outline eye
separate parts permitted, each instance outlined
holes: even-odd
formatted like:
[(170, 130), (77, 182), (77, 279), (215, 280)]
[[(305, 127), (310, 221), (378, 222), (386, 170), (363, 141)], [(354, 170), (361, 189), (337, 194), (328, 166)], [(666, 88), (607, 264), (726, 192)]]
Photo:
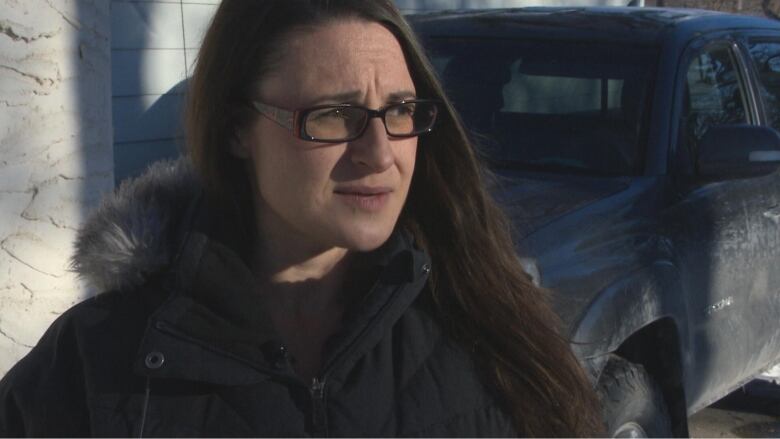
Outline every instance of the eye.
[(409, 116), (413, 116), (415, 112), (415, 103), (406, 103), (404, 104), (399, 104), (389, 108), (387, 112), (390, 116), (403, 117)]
[(342, 119), (349, 119), (350, 115), (348, 111), (345, 110), (347, 109), (341, 108), (334, 108), (334, 109), (327, 111), (325, 114), (326, 117)]
[(309, 115), (309, 120), (346, 120), (352, 118), (346, 108), (328, 108), (326, 109), (322, 109), (313, 113)]

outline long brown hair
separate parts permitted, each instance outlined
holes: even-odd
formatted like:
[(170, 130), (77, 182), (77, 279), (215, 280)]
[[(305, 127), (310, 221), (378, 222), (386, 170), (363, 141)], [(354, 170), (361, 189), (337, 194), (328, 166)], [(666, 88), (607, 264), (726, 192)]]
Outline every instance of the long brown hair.
[[(254, 233), (253, 209), (236, 206), (253, 206), (249, 180), (244, 163), (229, 154), (229, 142), (234, 141), (236, 132), (256, 117), (243, 105), (253, 85), (276, 64), (283, 50), (284, 38), (296, 31), (340, 18), (360, 18), (384, 24), (401, 42), (419, 97), (442, 99), (443, 105), (434, 131), (419, 139), (417, 164), (408, 199), (398, 225), (413, 232), (417, 243), (430, 254), (433, 264), (429, 290), (443, 326), (452, 336), (472, 352), (485, 376), (511, 415), (520, 434), (532, 436), (588, 436), (603, 433), (597, 398), (565, 339), (559, 334), (560, 322), (549, 306), (544, 292), (534, 286), (522, 268), (513, 247), (508, 220), (486, 190), (488, 176), (411, 29), (390, 0), (223, 0), (205, 37), (189, 90), (186, 120), (188, 152), (211, 198), (218, 201), (248, 233)], [(243, 253), (246, 257), (252, 249), (244, 247)]]

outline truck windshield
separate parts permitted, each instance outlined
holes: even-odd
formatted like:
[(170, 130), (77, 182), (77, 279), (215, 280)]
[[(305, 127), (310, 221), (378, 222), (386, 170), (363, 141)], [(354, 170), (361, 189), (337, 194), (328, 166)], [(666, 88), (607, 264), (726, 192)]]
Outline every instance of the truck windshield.
[(450, 97), (476, 143), (496, 168), (523, 169), (552, 172), (615, 175), (635, 175), (642, 172), (646, 125), (652, 76), (657, 52), (654, 48), (614, 44), (544, 41), (447, 38), (433, 38), (426, 42), (432, 60)]

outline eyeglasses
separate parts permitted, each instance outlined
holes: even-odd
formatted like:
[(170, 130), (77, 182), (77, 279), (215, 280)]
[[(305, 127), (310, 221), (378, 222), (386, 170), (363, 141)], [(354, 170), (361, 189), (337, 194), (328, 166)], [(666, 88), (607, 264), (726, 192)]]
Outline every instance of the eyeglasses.
[(373, 110), (365, 107), (347, 104), (314, 106), (310, 108), (292, 111), (282, 109), (257, 101), (251, 102), (256, 111), (279, 125), (292, 131), (296, 137), (309, 141), (333, 143), (345, 142), (357, 139), (363, 135), (371, 118), (378, 117), (382, 120), (388, 135), (397, 138), (406, 138), (418, 136), (431, 131), (435, 123), (438, 111), (438, 100), (408, 100), (391, 104), (377, 110)]

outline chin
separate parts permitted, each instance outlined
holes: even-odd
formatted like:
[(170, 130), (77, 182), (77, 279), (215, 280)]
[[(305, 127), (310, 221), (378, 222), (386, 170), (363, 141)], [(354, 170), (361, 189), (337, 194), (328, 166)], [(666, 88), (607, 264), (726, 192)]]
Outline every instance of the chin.
[(368, 252), (377, 249), (387, 241), (392, 233), (393, 229), (392, 227), (377, 229), (379, 228), (363, 229), (358, 226), (346, 231), (343, 237), (344, 247), (350, 250), (361, 252)]

